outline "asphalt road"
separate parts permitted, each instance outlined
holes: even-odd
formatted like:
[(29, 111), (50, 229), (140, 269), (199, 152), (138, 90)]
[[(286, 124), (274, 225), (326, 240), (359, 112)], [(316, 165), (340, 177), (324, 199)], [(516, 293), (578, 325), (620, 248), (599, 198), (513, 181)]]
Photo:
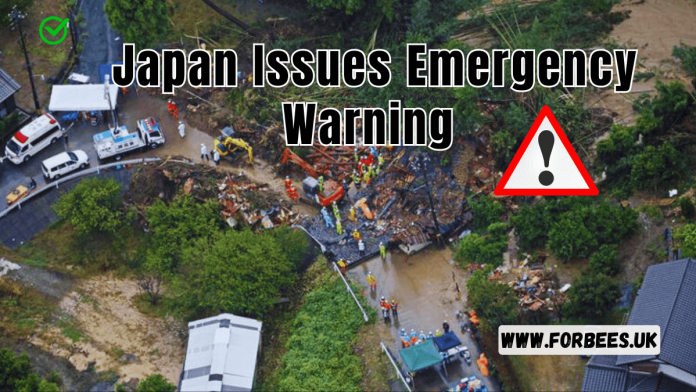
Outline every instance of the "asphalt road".
[[(4, 160), (0, 167), (0, 194), (3, 198), (1, 202), (0, 210), (5, 209), (5, 202), (4, 197), (12, 190), (21, 184), (28, 186), (30, 182), (30, 178), (33, 177), (37, 183), (38, 188), (47, 184), (42, 174), (41, 165), (42, 161), (55, 155), (68, 150), (82, 150), (86, 152), (90, 158), (90, 165), (99, 165), (98, 161), (96, 151), (93, 145), (92, 135), (105, 129), (103, 124), (100, 124), (95, 127), (87, 124), (77, 126), (73, 126), (68, 132), (68, 137), (54, 144), (47, 147), (39, 153), (31, 158), (28, 162), (17, 165), (8, 160)], [(5, 155), (4, 149), (0, 154)]]
[(88, 33), (82, 39), (84, 49), (80, 55), (79, 62), (73, 71), (82, 74), (89, 76), (91, 83), (100, 83), (98, 69), (99, 65), (117, 61), (119, 61), (122, 53), (122, 38), (109, 25), (103, 9), (106, 0), (82, 0), (80, 8), (84, 16), (84, 24), (80, 27), (81, 33)]

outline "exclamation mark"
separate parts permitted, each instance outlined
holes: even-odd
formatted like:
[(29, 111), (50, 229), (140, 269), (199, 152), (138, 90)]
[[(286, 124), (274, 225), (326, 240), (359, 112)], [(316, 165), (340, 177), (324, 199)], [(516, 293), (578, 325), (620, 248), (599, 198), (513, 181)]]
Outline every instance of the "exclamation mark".
[[(543, 156), (544, 161), (544, 165), (547, 169), (549, 166), (550, 156), (552, 151), (555, 140), (553, 133), (551, 131), (545, 130), (540, 133), (538, 138), (538, 142)], [(539, 181), (542, 185), (547, 186), (551, 185), (555, 179), (553, 175), (550, 171), (546, 170), (541, 172), (539, 176)]]

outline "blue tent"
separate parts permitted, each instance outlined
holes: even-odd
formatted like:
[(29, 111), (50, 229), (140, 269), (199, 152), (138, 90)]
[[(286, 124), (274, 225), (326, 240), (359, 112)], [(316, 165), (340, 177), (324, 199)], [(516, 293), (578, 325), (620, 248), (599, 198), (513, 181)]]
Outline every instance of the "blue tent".
[(116, 62), (107, 64), (103, 64), (99, 65), (99, 74), (101, 83), (104, 83), (105, 79), (105, 75), (109, 75), (110, 77), (110, 84), (114, 84), (112, 76), (111, 78), (112, 70), (112, 65), (120, 65), (124, 62), (120, 61)]
[(451, 331), (446, 333), (439, 337), (434, 337), (433, 340), (437, 346), (440, 352), (445, 351), (458, 346), (462, 344), (460, 340), (453, 331)]

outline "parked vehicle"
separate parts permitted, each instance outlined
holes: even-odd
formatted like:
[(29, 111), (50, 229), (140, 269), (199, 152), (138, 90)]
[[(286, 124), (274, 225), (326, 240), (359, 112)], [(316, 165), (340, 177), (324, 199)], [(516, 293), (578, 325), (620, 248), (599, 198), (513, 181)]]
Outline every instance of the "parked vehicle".
[(50, 144), (56, 143), (60, 138), (65, 136), (66, 132), (51, 114), (44, 114), (25, 126), (12, 137), (6, 144), (6, 157), (16, 165), (26, 162), (34, 155), (38, 153)]
[(124, 155), (130, 153), (143, 150), (148, 147), (153, 149), (165, 143), (165, 140), (160, 125), (153, 117), (137, 121), (137, 133), (129, 133), (128, 128), (124, 125), (99, 133), (93, 136), (94, 145), (100, 161), (112, 158), (117, 161), (121, 160)]
[(44, 176), (48, 181), (57, 179), (64, 175), (65, 175), (78, 169), (85, 169), (89, 164), (89, 157), (83, 150), (75, 150), (61, 153), (45, 160), (42, 163), (42, 171)]
[(25, 185), (20, 185), (16, 187), (16, 188), (6, 195), (6, 202), (8, 207), (14, 204), (28, 195), (30, 191)]

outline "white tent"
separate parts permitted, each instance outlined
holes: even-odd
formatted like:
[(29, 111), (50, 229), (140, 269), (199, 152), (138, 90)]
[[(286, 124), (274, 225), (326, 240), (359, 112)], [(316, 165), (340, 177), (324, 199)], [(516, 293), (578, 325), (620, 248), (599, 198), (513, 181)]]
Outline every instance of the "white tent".
[(227, 391), (246, 392), (251, 390), (253, 384), (256, 362), (260, 341), (262, 323), (256, 320), (237, 316), (230, 314), (221, 314), (217, 316), (189, 323), (189, 335), (187, 352), (180, 380), (179, 390), (183, 392), (196, 391)]
[[(49, 107), (49, 111), (101, 111), (110, 110), (109, 104), (106, 98), (105, 89), (105, 84), (86, 84), (82, 85), (53, 85)], [(117, 85), (109, 84), (109, 95), (111, 102), (111, 108), (115, 109), (117, 99), (118, 89)]]

